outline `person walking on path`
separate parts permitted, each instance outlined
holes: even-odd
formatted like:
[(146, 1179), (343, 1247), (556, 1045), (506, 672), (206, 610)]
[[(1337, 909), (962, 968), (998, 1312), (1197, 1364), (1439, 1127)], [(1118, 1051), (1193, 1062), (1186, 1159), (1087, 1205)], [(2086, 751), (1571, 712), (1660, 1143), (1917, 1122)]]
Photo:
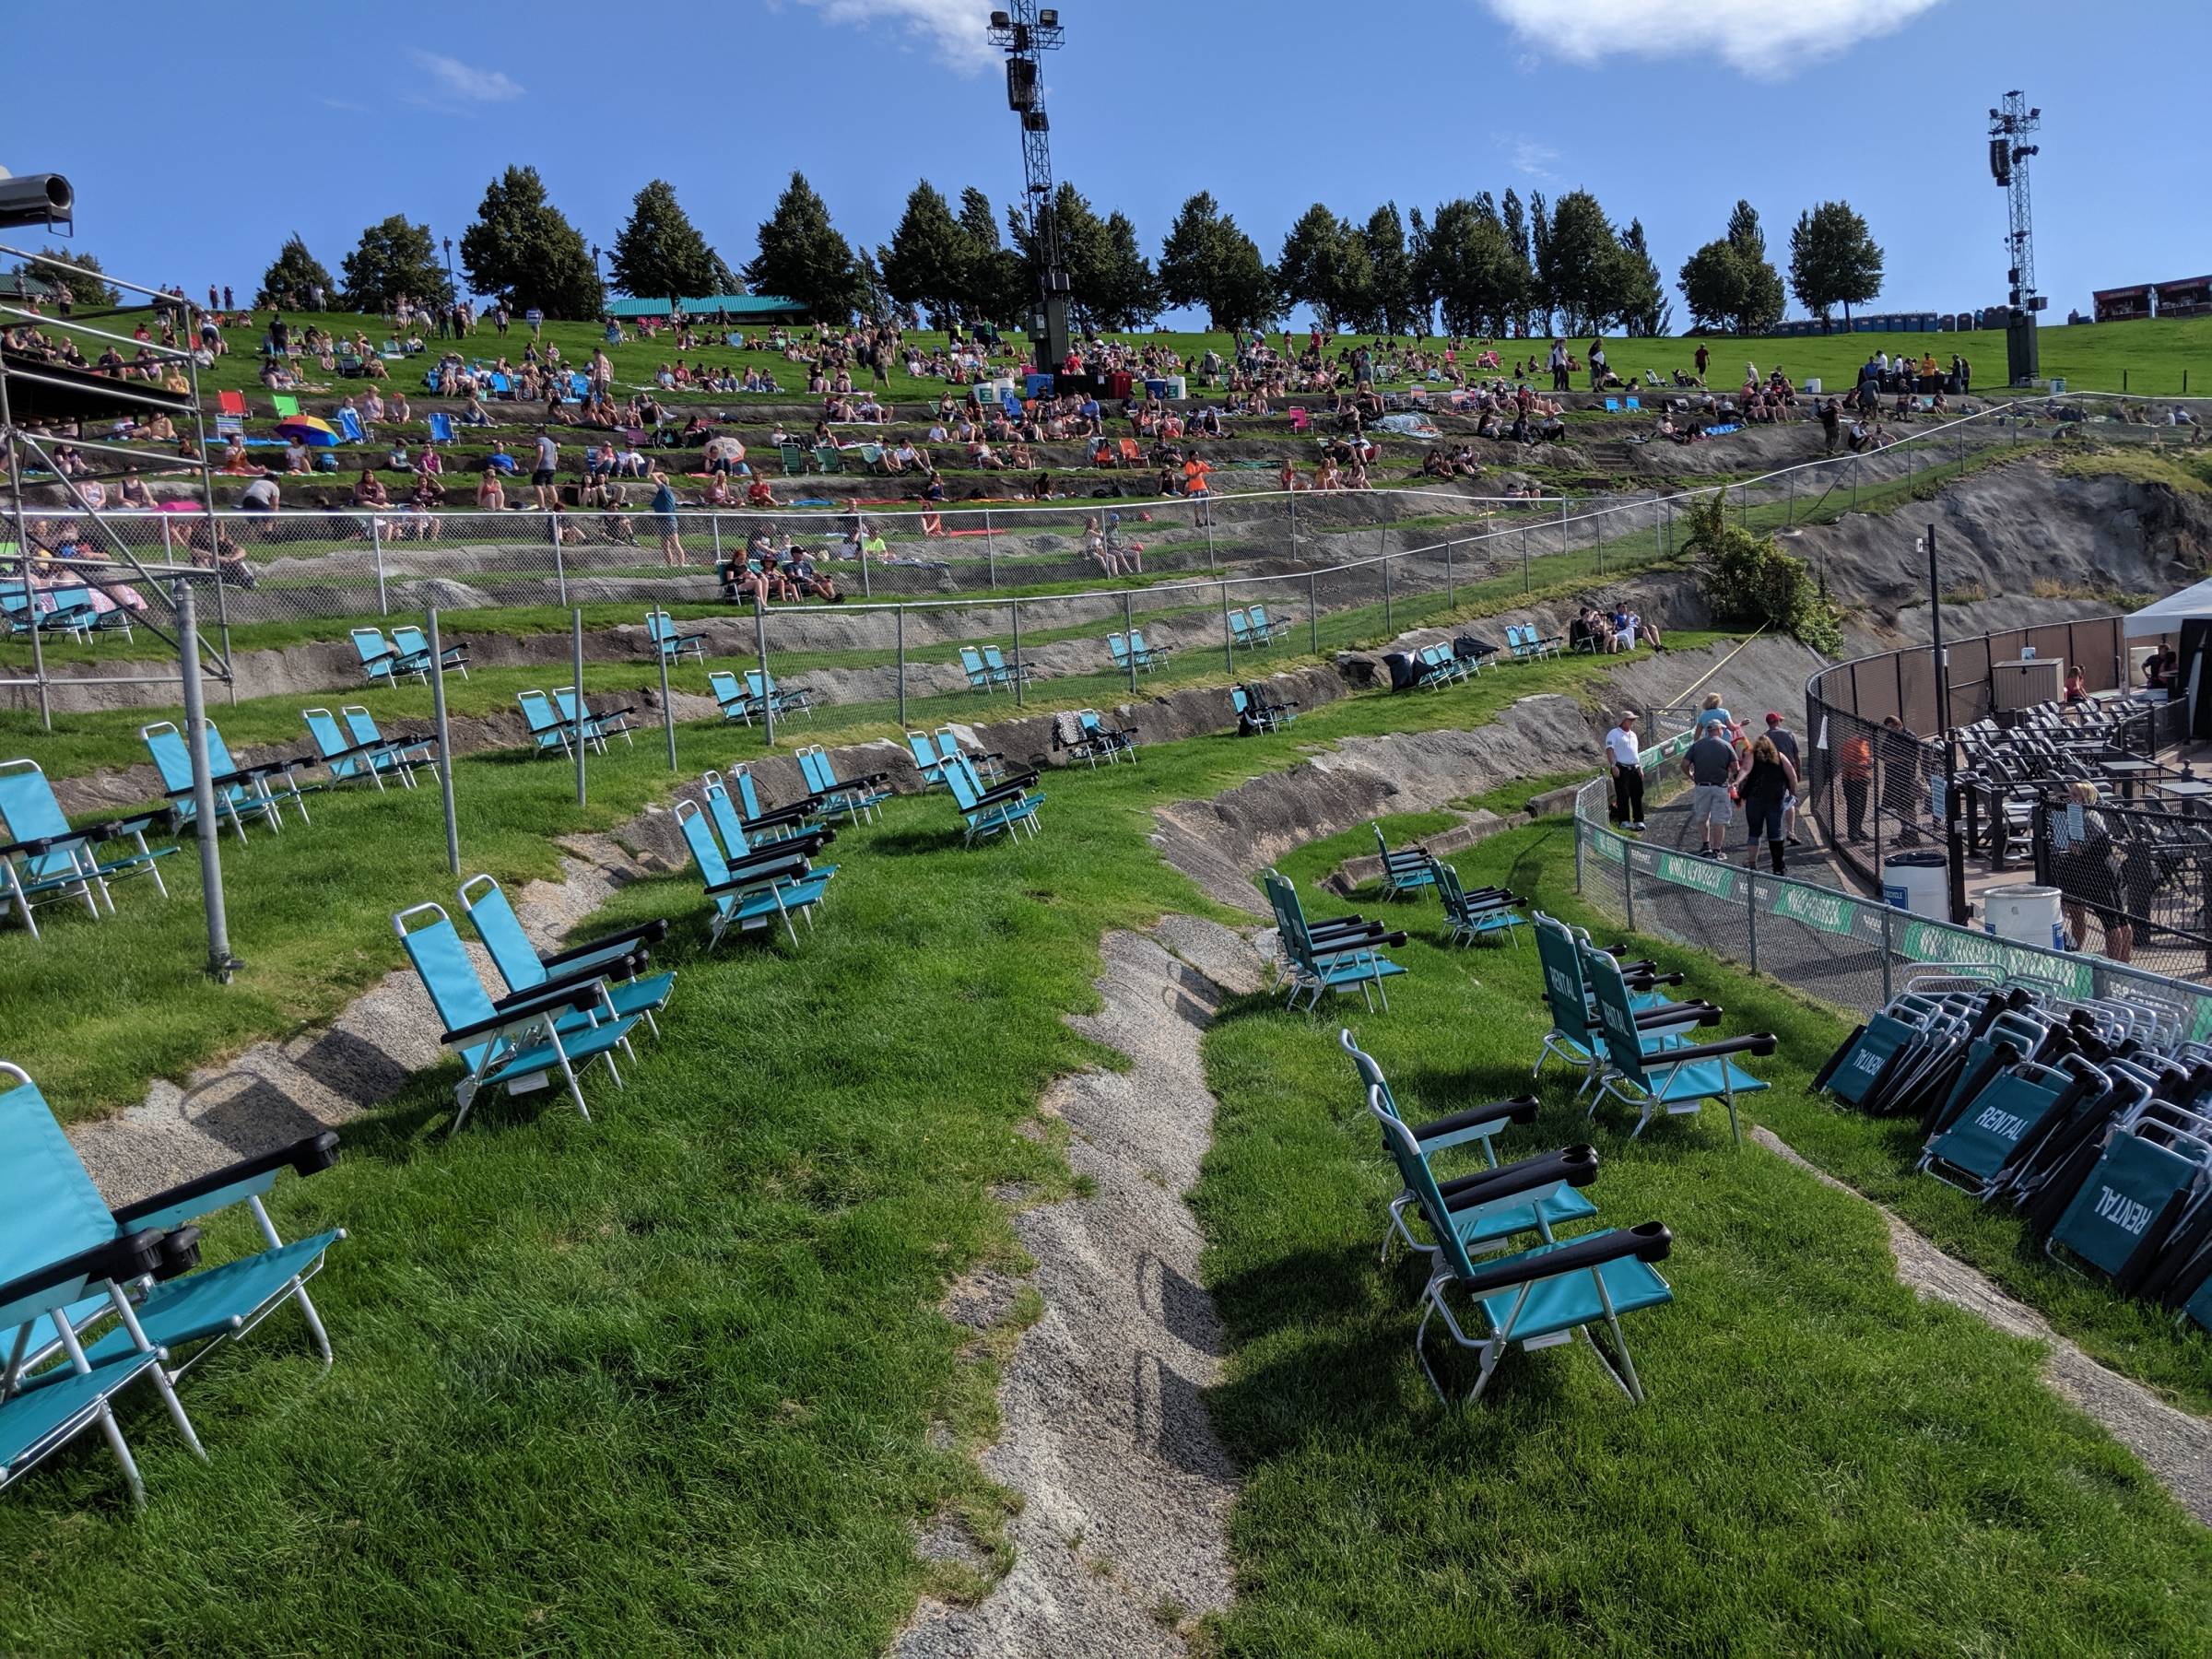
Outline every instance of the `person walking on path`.
[(1743, 770), (1737, 790), (1745, 807), (1747, 835), (1747, 865), (1756, 870), (1759, 841), (1765, 840), (1774, 875), (1785, 874), (1783, 827), (1786, 801), (1790, 799), (1798, 781), (1795, 768), (1781, 755), (1772, 736), (1761, 736), (1752, 746), (1748, 763)]
[(1726, 724), (1700, 724), (1700, 735), (1683, 756), (1682, 770), (1691, 783), (1690, 825), (1700, 832), (1700, 854), (1714, 857), (1724, 857), (1726, 835), (1734, 818), (1730, 790), (1737, 773), (1737, 757), (1726, 735)]
[(678, 502), (667, 474), (656, 466), (649, 477), (654, 491), (650, 507), (660, 538), (665, 566), (680, 566), (688, 564), (688, 558), (680, 543), (677, 512)]
[[(1784, 718), (1778, 711), (1768, 711), (1765, 716), (1766, 735), (1772, 741), (1782, 759), (1785, 761), (1795, 778), (1803, 779), (1803, 762), (1797, 737), (1786, 729)], [(1788, 844), (1794, 847), (1804, 844), (1794, 833), (1798, 805), (1799, 783), (1794, 782), (1791, 790), (1783, 804), (1783, 833)]]
[(537, 507), (542, 511), (551, 512), (556, 504), (555, 480), (559, 464), (559, 448), (548, 429), (542, 426), (535, 441), (535, 453), (532, 480), (535, 491)]
[(1621, 710), (1617, 724), (1607, 731), (1603, 743), (1612, 782), (1612, 818), (1623, 830), (1640, 832), (1644, 830), (1644, 778), (1635, 728), (1639, 716), (1633, 709)]

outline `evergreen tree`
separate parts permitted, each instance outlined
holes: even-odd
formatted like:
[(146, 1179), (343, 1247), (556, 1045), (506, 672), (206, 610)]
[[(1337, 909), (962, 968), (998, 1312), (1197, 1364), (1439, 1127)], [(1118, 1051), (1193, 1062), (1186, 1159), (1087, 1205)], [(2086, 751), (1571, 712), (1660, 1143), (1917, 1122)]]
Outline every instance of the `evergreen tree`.
[(1391, 335), (1426, 333), (1413, 276), (1413, 261), (1398, 210), (1393, 200), (1373, 210), (1362, 232), (1371, 271), (1371, 309), (1375, 324)]
[(1529, 266), (1531, 274), (1530, 292), (1535, 335), (1549, 336), (1553, 334), (1554, 315), (1559, 301), (1550, 283), (1550, 222), (1545, 196), (1539, 192), (1533, 192), (1530, 200), (1530, 230)]
[(1747, 202), (1739, 200), (1730, 216), (1725, 235), (1699, 248), (1681, 267), (1677, 277), (1697, 328), (1753, 335), (1768, 332), (1780, 321), (1785, 308), (1782, 276), (1769, 259), (1759, 215)]
[(1001, 243), (998, 225), (987, 195), (971, 185), (962, 191), (959, 223), (966, 240), (967, 276), (962, 300), (967, 315), (1000, 323), (1009, 322), (1021, 314), (1030, 299), (1019, 257)]
[(913, 188), (889, 243), (877, 251), (877, 265), (891, 298), (900, 304), (916, 306), (944, 321), (959, 316), (970, 299), (971, 267), (977, 255), (969, 231), (954, 216), (947, 198), (925, 179)]
[(1372, 269), (1363, 236), (1324, 205), (1316, 202), (1304, 212), (1286, 237), (1277, 269), (1282, 298), (1291, 303), (1303, 302), (1312, 307), (1323, 328), (1365, 330), (1372, 325)]
[(832, 226), (826, 204), (801, 173), (794, 171), (770, 218), (759, 226), (757, 237), (758, 252), (741, 273), (754, 293), (780, 295), (801, 303), (818, 321), (842, 322), (865, 302), (865, 289), (859, 264), (850, 244)]
[(1565, 312), (1569, 330), (1596, 334), (1620, 313), (1623, 284), (1619, 245), (1594, 194), (1577, 190), (1560, 197), (1552, 209), (1542, 278), (1548, 297)]
[(1251, 239), (1236, 224), (1232, 217), (1222, 214), (1211, 194), (1202, 191), (1185, 199), (1165, 239), (1158, 270), (1165, 304), (1205, 308), (1212, 330), (1235, 332), (1266, 327), (1282, 314), (1283, 306), (1277, 276)]
[(1119, 332), (1148, 328), (1161, 310), (1159, 278), (1141, 248), (1134, 222), (1119, 209), (1111, 212), (1104, 223), (1101, 263), (1093, 276), (1094, 288), (1090, 301), (1092, 312), (1106, 328)]
[(609, 253), (609, 269), (615, 289), (640, 299), (696, 299), (737, 291), (733, 273), (698, 230), (680, 206), (672, 184), (658, 179), (651, 181), (634, 194), (630, 215), (618, 230)]
[(1407, 252), (1409, 265), (1409, 290), (1417, 322), (1424, 334), (1433, 323), (1436, 295), (1430, 279), (1431, 231), (1420, 208), (1417, 206), (1408, 211), (1409, 231)]
[(1800, 301), (1827, 325), (1831, 307), (1841, 302), (1849, 332), (1852, 304), (1871, 300), (1880, 293), (1884, 277), (1884, 253), (1873, 240), (1865, 220), (1844, 201), (1826, 202), (1803, 214), (1792, 232), (1791, 285)]
[[(1523, 269), (1532, 274), (1524, 286), (1533, 287), (1533, 261), (1530, 245), (1528, 219), (1526, 210), (1513, 189), (1508, 187), (1501, 204), (1501, 221), (1510, 249), (1513, 251)], [(1533, 332), (1534, 323), (1524, 310), (1512, 320), (1516, 325), (1512, 331), (1526, 335)]]
[(1503, 336), (1508, 324), (1527, 301), (1527, 273), (1511, 244), (1494, 205), (1487, 214), (1480, 201), (1463, 198), (1439, 205), (1425, 246), (1425, 284), (1440, 303), (1443, 329), (1450, 335)]
[(382, 312), (403, 295), (420, 302), (450, 302), (451, 288), (429, 225), (410, 223), (403, 214), (394, 214), (363, 230), (357, 248), (342, 260), (343, 293), (346, 303), (359, 312)]
[(553, 318), (589, 319), (604, 313), (606, 295), (582, 235), (547, 199), (543, 181), (534, 167), (510, 167), (488, 185), (476, 220), (465, 230), (459, 247), (473, 292), (498, 297), (517, 313), (537, 309)]
[(1624, 332), (1632, 336), (1651, 337), (1667, 333), (1671, 321), (1671, 303), (1665, 299), (1661, 273), (1650, 255), (1640, 219), (1632, 218), (1627, 228), (1618, 234), (1621, 265), (1619, 286), (1620, 317)]
[(253, 301), (254, 307), (303, 308), (308, 304), (311, 287), (319, 286), (326, 295), (335, 290), (328, 271), (312, 254), (300, 236), (296, 231), (284, 242), (276, 258), (265, 270)]
[(18, 273), (26, 274), (33, 281), (60, 287), (68, 292), (73, 306), (114, 307), (121, 304), (122, 293), (105, 279), (101, 264), (94, 253), (41, 246), (39, 253), (66, 268), (46, 265), (16, 268)]

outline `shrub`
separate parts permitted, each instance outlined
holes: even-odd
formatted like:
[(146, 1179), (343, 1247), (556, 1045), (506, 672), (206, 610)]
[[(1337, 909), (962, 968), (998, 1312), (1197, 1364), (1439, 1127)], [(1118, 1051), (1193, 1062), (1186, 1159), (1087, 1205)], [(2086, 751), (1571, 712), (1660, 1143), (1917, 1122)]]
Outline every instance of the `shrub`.
[(1785, 631), (1814, 650), (1832, 656), (1841, 650), (1840, 613), (1827, 598), (1806, 560), (1781, 549), (1771, 535), (1756, 535), (1728, 520), (1724, 489), (1690, 509), (1683, 551), (1695, 554), (1699, 584), (1717, 618), (1725, 621), (1750, 621)]

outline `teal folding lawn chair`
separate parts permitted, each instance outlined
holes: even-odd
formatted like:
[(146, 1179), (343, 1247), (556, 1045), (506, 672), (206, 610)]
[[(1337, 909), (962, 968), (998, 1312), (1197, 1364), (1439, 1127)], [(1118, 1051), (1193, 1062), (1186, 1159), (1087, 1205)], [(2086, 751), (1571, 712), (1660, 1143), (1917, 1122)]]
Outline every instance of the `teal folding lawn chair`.
[(888, 782), (888, 774), (877, 772), (847, 782), (839, 778), (828, 751), (818, 745), (800, 748), (794, 756), (814, 801), (825, 815), (853, 821), (875, 821), (881, 804), (890, 798), (890, 792), (881, 786)]
[(2160, 1249), (2197, 1188), (2212, 1148), (2192, 1136), (2171, 1135), (2163, 1125), (2140, 1123), (2115, 1132), (2053, 1227), (2044, 1248), (2053, 1261), (2077, 1273), (2090, 1268), (2111, 1278), (2118, 1288), (2131, 1293), (2157, 1262)]
[(303, 823), (312, 823), (305, 798), (306, 794), (323, 786), (312, 783), (302, 786), (296, 774), (314, 762), (309, 755), (284, 756), (249, 767), (241, 765), (232, 758), (217, 725), (211, 719), (205, 724), (209, 761), (217, 775), (252, 776), (260, 779), (263, 794), (274, 803), (286, 804), (298, 812)]
[(1635, 1110), (1639, 1115), (1630, 1138), (1637, 1137), (1656, 1115), (1697, 1114), (1707, 1100), (1722, 1100), (1728, 1112), (1733, 1138), (1741, 1145), (1738, 1098), (1770, 1087), (1735, 1063), (1736, 1054), (1763, 1057), (1772, 1054), (1778, 1041), (1771, 1033), (1756, 1033), (1709, 1042), (1648, 1050), (1620, 965), (1606, 954), (1586, 947), (1582, 952), (1584, 977), (1595, 998), (1606, 1069), (1586, 1115), (1594, 1116), (1599, 1103), (1609, 1097)]
[(1526, 901), (1500, 889), (1488, 888), (1471, 895), (1464, 888), (1454, 867), (1441, 861), (1430, 860), (1449, 928), (1448, 942), (1453, 945), (1470, 944), (1488, 935), (1502, 932), (1518, 947), (1519, 929), (1528, 924), (1513, 906)]
[(945, 776), (961, 817), (964, 830), (964, 845), (971, 846), (977, 841), (1003, 833), (1012, 837), (1025, 828), (1032, 838), (1039, 834), (1038, 811), (1046, 797), (1043, 792), (1030, 794), (1028, 785), (1037, 775), (1031, 771), (987, 788), (965, 756), (947, 757)]
[(1375, 838), (1382, 861), (1382, 898), (1387, 900), (1408, 896), (1436, 885), (1437, 879), (1434, 865), (1426, 850), (1417, 846), (1394, 852), (1388, 845), (1379, 824), (1371, 821), (1371, 829)]
[(406, 787), (413, 788), (412, 772), (401, 760), (398, 750), (379, 739), (364, 743), (357, 740), (333, 712), (324, 708), (304, 709), (301, 715), (327, 773), (335, 784), (371, 783), (382, 794), (387, 771)]
[(1255, 637), (1248, 618), (1241, 609), (1230, 609), (1224, 612), (1228, 621), (1231, 641), (1234, 645), (1248, 648), (1253, 648), (1259, 641)]
[(946, 787), (944, 773), (946, 759), (938, 753), (931, 737), (926, 734), (910, 731), (903, 734), (912, 758), (925, 784), (932, 788)]
[[(608, 736), (623, 735), (627, 747), (634, 747), (631, 717), (637, 711), (629, 705), (594, 711), (586, 702), (581, 711), (584, 737), (605, 752)], [(555, 687), (551, 694), (560, 718), (573, 726), (580, 713), (575, 687)]]
[[(1409, 1128), (1385, 1112), (1373, 1112), (1394, 1149), (1434, 1243), (1433, 1269), (1422, 1293), (1423, 1313), (1415, 1336), (1416, 1357), (1441, 1402), (1448, 1399), (1425, 1348), (1430, 1319), (1440, 1316), (1453, 1344), (1478, 1354), (1478, 1375), (1466, 1398), (1471, 1405), (1484, 1394), (1500, 1361), (1516, 1342), (1527, 1352), (1583, 1336), (1612, 1380), (1636, 1404), (1645, 1397), (1619, 1323), (1621, 1316), (1671, 1301), (1673, 1292), (1655, 1266), (1671, 1253), (1672, 1233), (1654, 1221), (1549, 1242), (1477, 1265), (1458, 1235), (1451, 1205), (1421, 1159)], [(1588, 1147), (1571, 1147), (1541, 1160), (1524, 1179), (1594, 1180), (1597, 1155)], [(1464, 1328), (1446, 1298), (1456, 1288), (1480, 1321), (1476, 1334)], [(1601, 1323), (1609, 1330), (1614, 1352), (1610, 1358), (1592, 1332)], [(1511, 1197), (1510, 1182), (1488, 1190), (1493, 1198)]]
[[(821, 811), (812, 796), (780, 806), (771, 806), (762, 801), (749, 765), (741, 762), (732, 767), (727, 782), (734, 792), (747, 835), (755, 843), (778, 841), (814, 834), (823, 829)], [(712, 771), (704, 776), (710, 783), (721, 782)]]
[(733, 867), (724, 857), (709, 820), (697, 803), (682, 798), (674, 811), (714, 910), (710, 924), (709, 950), (715, 948), (728, 930), (750, 931), (782, 924), (794, 947), (799, 941), (792, 919), (794, 911), (805, 913), (812, 924), (812, 908), (820, 901), (828, 878), (815, 877), (806, 856), (766, 849), (767, 853)]
[(657, 921), (565, 951), (544, 955), (533, 945), (495, 877), (479, 874), (462, 885), (456, 896), (512, 995), (537, 994), (596, 982), (604, 994), (606, 1009), (613, 1018), (637, 1017), (658, 1037), (657, 1014), (667, 1004), (676, 978), (674, 971), (645, 974), (651, 946), (665, 935), (668, 924)]
[(1107, 727), (1098, 711), (1087, 708), (1077, 712), (1076, 718), (1084, 741), (1093, 753), (1101, 755), (1112, 763), (1125, 759), (1134, 764), (1137, 758), (1137, 732), (1135, 728)]
[[(1552, 1020), (1532, 1070), (1532, 1077), (1540, 1077), (1545, 1065), (1555, 1056), (1583, 1073), (1578, 1095), (1595, 1086), (1605, 1077), (1605, 1056), (1599, 1038), (1600, 1020), (1583, 964), (1586, 944), (1563, 924), (1537, 911), (1533, 924), (1547, 1006)], [(1651, 988), (1663, 982), (1658, 975), (1639, 971), (1639, 982), (1647, 988), (1631, 994), (1637, 1022), (1646, 1052), (1688, 1045), (1687, 1030), (1718, 1023), (1719, 1010), (1701, 1001), (1675, 1002)], [(1664, 976), (1678, 983), (1681, 975)]]
[[(392, 630), (392, 640), (396, 654), (394, 674), (413, 674), (419, 680), (427, 680), (432, 665), (432, 655), (424, 629), (410, 625), (394, 625)], [(467, 653), (465, 646), (441, 644), (441, 657), (446, 672), (458, 672), (464, 679), (467, 678)]]
[[(326, 1329), (305, 1287), (347, 1231), (335, 1228), (287, 1243), (278, 1234), (262, 1200), (286, 1168), (309, 1176), (334, 1165), (339, 1138), (327, 1129), (112, 1210), (106, 1206), (37, 1087), (20, 1068), (0, 1061), (0, 1333), (6, 1333), (8, 1359), (0, 1401), (0, 1486), (92, 1421), (100, 1421), (139, 1496), (133, 1462), (104, 1405), (113, 1393), (88, 1381), (96, 1376), (119, 1383), (148, 1371), (190, 1449), (206, 1456), (174, 1389), (177, 1382), (226, 1343), (241, 1340), (288, 1301), (296, 1305), (326, 1367), (333, 1358)], [(242, 1204), (267, 1246), (214, 1266), (200, 1266), (196, 1222)], [(41, 1264), (66, 1265), (75, 1258), (75, 1288), (38, 1270)], [(25, 1422), (44, 1446), (23, 1444)], [(43, 1292), (22, 1294), (30, 1280), (43, 1280)]]
[(1248, 615), (1255, 629), (1264, 630), (1271, 640), (1278, 640), (1288, 635), (1294, 625), (1293, 619), (1277, 615), (1271, 615), (1263, 604), (1255, 604), (1248, 607)]
[[(227, 821), (243, 843), (246, 819), (258, 818), (274, 830), (281, 829), (278, 809), (259, 770), (242, 774), (216, 763), (210, 726), (209, 769), (218, 829)], [(177, 828), (198, 827), (191, 756), (183, 736), (173, 723), (159, 722), (141, 728), (139, 734), (157, 767)]]
[(646, 625), (649, 641), (656, 649), (659, 656), (671, 662), (678, 661), (688, 653), (703, 665), (706, 660), (705, 645), (707, 637), (702, 633), (680, 634), (668, 612), (656, 608), (646, 615)]
[[(173, 845), (149, 849), (145, 834), (159, 822), (154, 816), (137, 816), (72, 828), (37, 760), (26, 758), (0, 761), (0, 826), (4, 826), (8, 844), (0, 847), (0, 876), (5, 877), (5, 897), (14, 903), (32, 938), (41, 936), (32, 912), (38, 904), (82, 900), (97, 920), (102, 901), (113, 915), (112, 884), (135, 875), (149, 875), (164, 898), (168, 896), (158, 861), (177, 852)], [(110, 845), (121, 845), (120, 853), (102, 852)]]
[(394, 683), (399, 653), (379, 628), (362, 627), (350, 629), (351, 638), (362, 674), (370, 684)]
[(1129, 645), (1140, 670), (1150, 670), (1163, 666), (1172, 654), (1172, 648), (1149, 646), (1145, 640), (1141, 629), (1132, 629), (1129, 634)]
[(994, 784), (1004, 780), (1006, 771), (1005, 758), (1002, 753), (973, 748), (964, 743), (954, 726), (948, 724), (935, 729), (933, 738), (940, 759), (964, 759), (972, 774), (983, 784)]
[(486, 990), (453, 925), (439, 904), (426, 902), (394, 914), (393, 924), (444, 1028), (440, 1042), (461, 1059), (465, 1073), (455, 1088), (454, 1133), (464, 1125), (482, 1090), (501, 1086), (513, 1095), (546, 1088), (558, 1076), (581, 1115), (590, 1120), (578, 1076), (595, 1063), (603, 1065), (618, 1088), (623, 1086), (612, 1056), (618, 1049), (629, 1055), (629, 1037), (637, 1018), (609, 1017), (601, 984), (567, 985), (495, 1001)]
[(984, 663), (994, 685), (1008, 688), (1026, 683), (1031, 678), (1033, 671), (1030, 665), (1018, 662), (1009, 665), (997, 646), (986, 645), (982, 649)]
[(1118, 673), (1127, 675), (1135, 665), (1126, 635), (1115, 631), (1107, 636), (1113, 670)]
[(959, 648), (959, 665), (967, 677), (969, 690), (982, 690), (987, 695), (994, 690), (998, 683), (979, 650), (973, 647), (964, 646)]
[(429, 771), (434, 780), (438, 774), (438, 752), (433, 743), (420, 739), (386, 739), (371, 712), (363, 705), (342, 705), (339, 712), (353, 741), (358, 745), (381, 746), (381, 752), (373, 763), (381, 770), (401, 770), (409, 787), (414, 786), (413, 770), (418, 767)]
[(2058, 1123), (2092, 1091), (2101, 1093), (2108, 1083), (2103, 1074), (2079, 1056), (2068, 1055), (2056, 1067), (2023, 1061), (2024, 1049), (2008, 1042), (1995, 1057), (1998, 1069), (1928, 1142), (1917, 1165), (1924, 1173), (1985, 1199), (2005, 1182), (2018, 1159), (2032, 1147), (2046, 1125)]
[[(733, 871), (753, 860), (802, 856), (812, 862), (823, 848), (834, 842), (839, 832), (833, 826), (818, 822), (790, 823), (776, 826), (782, 833), (773, 836), (759, 836), (756, 825), (747, 822), (739, 804), (718, 773), (711, 771), (702, 775), (700, 799)], [(811, 865), (810, 876), (826, 883), (838, 872), (839, 865)]]
[[(1424, 1241), (1406, 1225), (1404, 1211), (1409, 1207), (1425, 1219), (1415, 1183), (1425, 1174), (1441, 1194), (1451, 1231), (1466, 1251), (1485, 1253), (1512, 1247), (1515, 1240), (1535, 1232), (1536, 1243), (1555, 1242), (1554, 1228), (1595, 1216), (1597, 1207), (1578, 1190), (1594, 1182), (1599, 1162), (1594, 1149), (1583, 1144), (1446, 1179), (1439, 1177), (1414, 1125), (1406, 1124), (1388, 1101), (1387, 1091), (1379, 1087), (1369, 1089), (1366, 1103), (1371, 1115), (1384, 1126), (1382, 1143), (1406, 1184), (1391, 1206), (1392, 1227), (1385, 1231), (1382, 1257), (1387, 1262), (1394, 1238), (1402, 1239), (1414, 1253), (1437, 1257), (1441, 1243)], [(1533, 1122), (1538, 1107), (1533, 1099), (1473, 1109), (1489, 1113), (1488, 1122), (1497, 1127)]]
[[(576, 732), (573, 720), (564, 720), (544, 690), (530, 689), (516, 693), (516, 702), (525, 720), (528, 735), (536, 754), (559, 753), (565, 756), (572, 755), (571, 743)], [(591, 741), (588, 730), (585, 741)]]
[(711, 691), (725, 720), (741, 721), (749, 727), (756, 706), (754, 696), (735, 672), (716, 670), (709, 673)]
[(1295, 1009), (1301, 995), (1308, 997), (1308, 1010), (1317, 1007), (1322, 993), (1335, 994), (1356, 985), (1371, 1010), (1379, 994), (1382, 1010), (1388, 1010), (1385, 979), (1406, 972), (1404, 966), (1382, 955), (1382, 947), (1404, 943), (1404, 934), (1390, 934), (1371, 924), (1356, 934), (1329, 933), (1317, 935), (1304, 917), (1302, 906), (1291, 884), (1274, 870), (1267, 871), (1263, 881), (1274, 910), (1290, 987), (1285, 1006)]

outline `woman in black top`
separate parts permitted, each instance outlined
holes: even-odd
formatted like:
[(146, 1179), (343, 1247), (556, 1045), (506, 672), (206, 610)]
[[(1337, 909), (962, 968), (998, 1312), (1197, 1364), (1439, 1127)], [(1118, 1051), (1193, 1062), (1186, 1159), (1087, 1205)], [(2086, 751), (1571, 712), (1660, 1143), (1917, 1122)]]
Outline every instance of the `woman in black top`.
[(1770, 737), (1762, 735), (1752, 746), (1750, 762), (1738, 782), (1738, 793), (1745, 808), (1747, 834), (1755, 865), (1757, 841), (1763, 838), (1767, 841), (1773, 874), (1784, 874), (1783, 801), (1797, 786), (1796, 773)]

